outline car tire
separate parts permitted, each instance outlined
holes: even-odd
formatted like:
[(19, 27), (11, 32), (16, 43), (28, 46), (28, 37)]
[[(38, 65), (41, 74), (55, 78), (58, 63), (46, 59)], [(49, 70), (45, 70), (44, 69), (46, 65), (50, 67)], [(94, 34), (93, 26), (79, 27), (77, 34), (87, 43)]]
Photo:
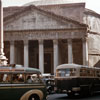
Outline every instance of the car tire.
[(39, 96), (34, 94), (30, 96), (28, 100), (40, 100)]

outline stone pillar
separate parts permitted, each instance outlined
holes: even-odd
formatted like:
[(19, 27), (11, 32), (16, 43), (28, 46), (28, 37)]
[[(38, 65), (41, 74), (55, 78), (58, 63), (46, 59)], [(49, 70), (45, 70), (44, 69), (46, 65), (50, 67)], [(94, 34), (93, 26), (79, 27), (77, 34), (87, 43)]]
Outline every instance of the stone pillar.
[(70, 39), (66, 40), (68, 41), (68, 63), (73, 63), (73, 57), (72, 44), (72, 40)]
[(10, 41), (10, 64), (15, 64), (15, 52), (14, 45), (14, 41)]
[(39, 68), (42, 74), (44, 73), (44, 51), (43, 40), (39, 40)]
[(7, 65), (7, 59), (4, 55), (4, 50), (3, 52), (4, 48), (3, 37), (3, 9), (1, 0), (0, 1), (0, 66), (5, 65)]
[(58, 44), (58, 40), (53, 40), (53, 46), (54, 58), (54, 75), (56, 72), (56, 67), (58, 66), (59, 54)]
[(29, 56), (28, 53), (29, 55), (28, 50), (28, 40), (25, 40), (24, 43), (24, 67), (29, 67)]
[(81, 40), (83, 40), (83, 65), (89, 66), (88, 65), (88, 48), (87, 39), (86, 38)]

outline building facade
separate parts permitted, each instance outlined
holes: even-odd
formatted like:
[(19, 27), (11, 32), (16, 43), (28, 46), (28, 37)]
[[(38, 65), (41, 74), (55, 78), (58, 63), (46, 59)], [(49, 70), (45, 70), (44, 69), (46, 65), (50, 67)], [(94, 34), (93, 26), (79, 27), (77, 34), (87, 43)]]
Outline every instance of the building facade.
[(70, 4), (57, 4), (39, 5), (37, 6), (33, 5), (17, 7), (10, 7), (4, 8), (4, 40), (5, 46), (4, 51), (5, 49), (5, 54), (9, 60), (8, 59), (8, 63), (13, 64), (13, 63), (20, 64), (24, 65), (24, 67), (30, 67), (39, 68), (42, 73), (50, 73), (54, 74), (56, 69), (57, 65), (67, 63), (74, 63), (79, 64), (88, 65), (92, 67), (99, 66), (100, 64), (99, 62), (100, 58), (100, 46), (98, 45), (100, 41), (100, 33), (99, 35), (100, 29), (100, 15), (92, 11), (85, 8), (85, 3), (72, 3)]

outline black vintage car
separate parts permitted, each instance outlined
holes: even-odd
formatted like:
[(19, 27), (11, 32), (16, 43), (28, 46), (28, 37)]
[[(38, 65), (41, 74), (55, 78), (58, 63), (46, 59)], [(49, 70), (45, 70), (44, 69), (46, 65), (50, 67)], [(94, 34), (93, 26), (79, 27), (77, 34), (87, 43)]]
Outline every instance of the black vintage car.
[(47, 90), (48, 94), (55, 93), (54, 88), (55, 88), (55, 84), (54, 75), (48, 74), (43, 74), (43, 80), (47, 87)]

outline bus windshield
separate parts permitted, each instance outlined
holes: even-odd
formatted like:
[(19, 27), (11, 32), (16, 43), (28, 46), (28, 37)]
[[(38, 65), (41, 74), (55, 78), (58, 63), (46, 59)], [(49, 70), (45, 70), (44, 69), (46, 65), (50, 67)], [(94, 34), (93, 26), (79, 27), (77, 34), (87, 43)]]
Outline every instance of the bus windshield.
[(58, 69), (57, 72), (57, 77), (62, 77), (71, 76), (75, 76), (76, 70), (75, 68), (67, 68), (65, 69)]

